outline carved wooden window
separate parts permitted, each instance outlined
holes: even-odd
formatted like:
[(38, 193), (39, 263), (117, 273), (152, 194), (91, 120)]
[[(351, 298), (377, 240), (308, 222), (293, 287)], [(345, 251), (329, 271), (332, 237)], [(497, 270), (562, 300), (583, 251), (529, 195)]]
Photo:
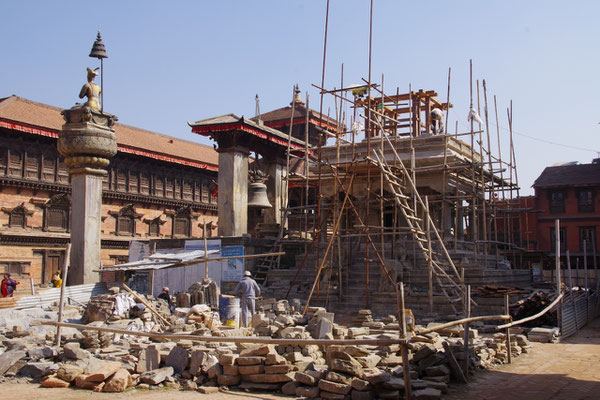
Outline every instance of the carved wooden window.
[(6, 171), (8, 163), (8, 149), (4, 148), (0, 148), (0, 176), (6, 175)]
[(69, 183), (69, 178), (67, 169), (67, 165), (63, 162), (65, 161), (61, 159), (59, 162), (58, 167), (57, 178), (57, 182), (62, 183)]
[(43, 156), (42, 169), (42, 173), (41, 177), (43, 181), (52, 182), (54, 181), (55, 177), (56, 158), (51, 155), (44, 154)]
[(209, 195), (210, 197), (209, 188), (209, 182), (205, 181), (203, 181), (202, 184), (202, 202), (205, 203), (209, 203)]
[(25, 169), (25, 179), (33, 179), (37, 180), (39, 177), (39, 172), (41, 157), (41, 155), (33, 153), (27, 152), (26, 156)]
[(0, 271), (3, 273), (8, 273), (14, 276), (21, 276), (27, 274), (30, 269), (30, 262), (24, 262), (4, 261), (0, 261)]
[(102, 190), (105, 191), (110, 189), (110, 173), (102, 176)]
[(163, 197), (164, 195), (164, 178), (161, 176), (155, 176), (154, 179), (154, 186), (153, 191), (155, 196), (159, 197)]
[(179, 199), (183, 198), (182, 197), (182, 179), (180, 178), (175, 178), (174, 181), (174, 198)]
[(578, 208), (578, 212), (594, 212), (594, 193), (593, 189), (581, 189), (577, 191)]
[(196, 202), (200, 202), (202, 197), (201, 189), (201, 185), (198, 181), (194, 181), (194, 196), (193, 201)]
[(138, 193), (139, 189), (139, 177), (138, 172), (134, 171), (129, 171), (129, 192), (132, 193)]
[(48, 228), (55, 230), (61, 230), (66, 231), (67, 227), (68, 214), (68, 210), (60, 208), (51, 207), (47, 211), (47, 222)]
[(127, 189), (127, 174), (125, 170), (119, 169), (116, 174), (116, 190), (118, 191), (125, 192)]
[(186, 178), (183, 182), (183, 196), (182, 196), (184, 200), (193, 200), (193, 190), (192, 181), (187, 179)]
[(218, 192), (216, 187), (214, 186), (210, 186), (210, 191), (211, 189), (210, 196), (210, 200), (211, 204), (217, 204), (218, 202)]
[(148, 235), (151, 236), (160, 236), (160, 222), (159, 218), (157, 218), (149, 222), (149, 231)]
[(140, 183), (139, 190), (141, 194), (149, 195), (150, 193), (150, 175), (147, 173), (143, 172), (141, 173), (140, 174)]
[(21, 151), (14, 149), (9, 149), (9, 158), (8, 175), (17, 177), (21, 177), (23, 169), (23, 154)]
[(9, 211), (9, 226), (17, 228), (25, 228), (27, 222), (26, 218), (28, 213), (24, 206), (25, 205), (20, 205)]
[(43, 229), (49, 231), (55, 231), (64, 232), (68, 230), (69, 226), (70, 196), (66, 194), (60, 194), (52, 197), (44, 206), (44, 216)]
[(190, 208), (184, 208), (180, 210), (173, 216), (172, 233), (173, 236), (178, 237), (184, 236), (187, 237), (191, 236), (191, 227), (192, 213)]
[(165, 176), (165, 197), (172, 198), (174, 197), (173, 186), (174, 188), (174, 182), (172, 177), (167, 176), (166, 178)]
[(136, 231), (136, 219), (140, 218), (142, 214), (137, 214), (134, 209), (133, 204), (129, 204), (121, 209), (118, 213), (113, 214), (116, 219), (116, 234), (119, 235), (130, 236), (134, 236)]

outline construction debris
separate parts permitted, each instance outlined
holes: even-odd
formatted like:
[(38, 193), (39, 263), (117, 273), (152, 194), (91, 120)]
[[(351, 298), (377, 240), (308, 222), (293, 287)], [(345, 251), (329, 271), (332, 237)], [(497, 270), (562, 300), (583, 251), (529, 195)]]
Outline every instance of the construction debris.
[[(463, 330), (460, 325), (450, 329), (414, 336), (409, 340), (410, 363), (405, 367), (400, 356), (400, 343), (379, 346), (371, 345), (259, 344), (197, 341), (194, 335), (174, 342), (162, 339), (160, 332), (143, 337), (92, 330), (62, 334), (62, 348), (53, 349), (54, 330), (44, 334), (31, 327), (27, 329), (17, 326), (1, 330), (4, 352), (0, 356), (0, 380), (14, 379), (40, 383), (44, 387), (72, 387), (107, 392), (121, 392), (130, 387), (149, 389), (161, 387), (207, 393), (215, 390), (236, 387), (242, 390), (279, 391), (285, 394), (310, 398), (343, 399), (350, 395), (352, 399), (397, 398), (405, 391), (404, 373), (409, 374), (413, 398), (438, 398), (447, 391), (449, 382), (466, 380), (462, 367), (467, 357), (471, 371), (477, 368), (488, 368), (508, 361), (505, 334), (499, 333), (483, 338), (476, 329), (470, 328), (468, 354), (464, 353)], [(306, 315), (300, 314), (301, 302), (268, 299), (258, 300), (259, 311), (252, 319), (253, 328), (243, 329), (217, 325), (209, 329), (204, 320), (187, 318), (182, 309), (171, 315), (164, 301), (146, 295), (143, 299), (171, 323), (167, 331), (196, 335), (210, 335), (220, 337), (242, 337), (254, 334), (264, 337), (287, 339), (388, 339), (398, 339), (399, 327), (396, 317), (391, 315), (377, 320), (369, 309), (360, 310), (350, 326), (335, 323), (335, 315), (322, 307), (308, 307)], [(153, 315), (147, 310), (139, 310), (129, 293), (118, 293), (113, 290), (111, 294), (93, 297), (83, 314), (90, 328), (99, 327), (122, 328), (134, 331), (152, 322)], [(513, 357), (529, 351), (529, 343), (525, 335), (511, 335), (511, 350)], [(123, 312), (122, 304), (130, 304), (129, 312)], [(416, 332), (423, 327), (413, 326)]]

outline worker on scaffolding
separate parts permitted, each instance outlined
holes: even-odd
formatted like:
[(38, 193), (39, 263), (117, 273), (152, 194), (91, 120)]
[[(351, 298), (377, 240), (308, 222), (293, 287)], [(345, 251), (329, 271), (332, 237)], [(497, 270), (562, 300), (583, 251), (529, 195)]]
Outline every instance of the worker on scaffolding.
[(234, 290), (236, 296), (240, 297), (241, 301), (242, 317), (241, 322), (244, 327), (249, 327), (249, 315), (252, 316), (255, 314), (255, 300), (257, 296), (260, 296), (261, 292), (260, 288), (254, 279), (252, 279), (250, 271), (245, 271), (243, 279), (238, 284)]

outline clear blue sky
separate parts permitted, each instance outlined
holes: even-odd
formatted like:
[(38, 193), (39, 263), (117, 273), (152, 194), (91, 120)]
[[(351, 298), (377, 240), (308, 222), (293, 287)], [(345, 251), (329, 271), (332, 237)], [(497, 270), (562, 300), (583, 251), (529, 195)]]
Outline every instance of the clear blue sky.
[[(262, 113), (289, 104), (294, 83), (311, 94), (311, 108), (318, 109), (318, 92), (311, 84), (320, 84), (326, 0), (214, 1), (104, 1), (94, 2), (72, 1), (3, 1), (0, 5), (0, 98), (13, 94), (66, 109), (72, 106), (85, 79), (85, 66), (98, 67), (98, 61), (87, 57), (99, 28), (110, 56), (105, 61), (105, 111), (118, 115), (122, 123), (194, 141), (209, 142), (191, 132), (186, 122), (229, 113), (254, 117), (254, 95), (259, 93)], [(600, 1), (445, 1), (409, 2), (394, 0), (374, 0), (372, 80), (380, 82), (383, 73), (386, 91), (417, 89), (435, 90), (445, 100), (448, 68), (452, 68), (450, 127), (458, 120), (460, 132), (468, 130), (469, 88), (469, 59), (473, 59), (474, 79), (486, 79), (489, 98), (497, 95), (503, 156), (508, 154), (506, 108), (513, 99), (515, 144), (522, 194), (532, 193), (530, 186), (545, 167), (560, 161), (590, 162), (599, 150), (600, 115), (597, 97), (600, 87), (599, 72)], [(339, 86), (341, 66), (344, 62), (345, 83), (360, 83), (368, 74), (369, 0), (331, 0), (326, 75), (326, 87)], [(523, 135), (584, 149), (579, 150), (535, 140)]]

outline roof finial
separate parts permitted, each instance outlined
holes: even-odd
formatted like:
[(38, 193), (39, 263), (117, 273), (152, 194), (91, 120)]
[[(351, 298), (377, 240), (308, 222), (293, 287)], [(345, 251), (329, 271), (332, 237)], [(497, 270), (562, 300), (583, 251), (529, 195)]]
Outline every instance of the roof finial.
[(298, 105), (302, 105), (304, 104), (301, 97), (301, 92), (298, 84), (295, 84), (294, 89), (294, 94), (292, 102), (291, 101), (290, 105), (294, 105), (292, 104), (295, 103)]

